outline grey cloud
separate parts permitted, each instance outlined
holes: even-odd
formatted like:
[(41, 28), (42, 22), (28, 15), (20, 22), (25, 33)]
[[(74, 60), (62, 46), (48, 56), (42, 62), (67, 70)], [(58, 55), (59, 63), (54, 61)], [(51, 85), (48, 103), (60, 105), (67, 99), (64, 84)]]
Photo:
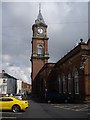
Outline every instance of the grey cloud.
[[(24, 72), (28, 67), (28, 70), (31, 66), (30, 60), (31, 54), (31, 50), (32, 30), (32, 26), (34, 23), (37, 17), (38, 13), (38, 3), (19, 2), (13, 3), (9, 2), (7, 3), (3, 3), (2, 10), (2, 21), (3, 19), (2, 28), (2, 38), (3, 62), (3, 67), (8, 70), (7, 71), (11, 72), (11, 68), (10, 63), (17, 71), (19, 68), (19, 73), (20, 71), (20, 70)], [(48, 61), (52, 62), (56, 62), (69, 51), (74, 47), (79, 40), (80, 38), (84, 38), (85, 42), (87, 40), (88, 36), (88, 3), (81, 3), (77, 2), (75, 3), (68, 2), (70, 3), (58, 3), (54, 2), (50, 3), (46, 2), (48, 3), (42, 3), (42, 7), (41, 11), (45, 21), (48, 26), (49, 48), (50, 60)], [(11, 56), (10, 57), (10, 59), (5, 59), (5, 55)], [(5, 63), (9, 62), (8, 67)], [(30, 79), (28, 76), (28, 81), (30, 81)]]

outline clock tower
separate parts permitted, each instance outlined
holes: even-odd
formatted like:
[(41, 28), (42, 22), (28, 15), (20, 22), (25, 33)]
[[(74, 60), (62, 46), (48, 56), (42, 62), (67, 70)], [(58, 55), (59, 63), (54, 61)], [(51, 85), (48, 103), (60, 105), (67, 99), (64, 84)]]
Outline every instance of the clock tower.
[(48, 51), (48, 44), (47, 29), (47, 25), (46, 25), (42, 15), (41, 12), (40, 8), (39, 11), (36, 21), (35, 19), (35, 23), (32, 25), (33, 36), (32, 37), (32, 43), (31, 41), (32, 45), (32, 52), (31, 59), (32, 71), (31, 76), (32, 82), (32, 86), (33, 88), (33, 83), (36, 76), (42, 67), (47, 63), (48, 63), (49, 56)]

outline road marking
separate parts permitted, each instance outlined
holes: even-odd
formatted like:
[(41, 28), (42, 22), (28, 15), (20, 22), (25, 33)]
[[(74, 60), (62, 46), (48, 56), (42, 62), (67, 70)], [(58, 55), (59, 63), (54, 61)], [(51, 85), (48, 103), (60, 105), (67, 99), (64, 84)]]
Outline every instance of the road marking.
[(86, 107), (81, 108), (78, 110), (88, 110), (87, 107), (88, 109), (87, 105)]
[(8, 118), (11, 119), (9, 118), (13, 119), (12, 118), (16, 119), (16, 117), (0, 117), (0, 119), (6, 118), (4, 119)]
[(0, 114), (7, 114), (5, 113), (10, 114), (23, 114), (19, 112), (13, 113), (15, 112), (0, 112)]
[(56, 107), (66, 109), (70, 110), (72, 108), (67, 107), (69, 108), (67, 108), (63, 106), (53, 106)]
[(68, 110), (81, 111), (88, 111), (87, 107), (88, 108), (87, 106), (80, 108), (79, 107), (81, 106), (72, 106), (74, 107), (68, 106), (62, 106), (54, 105), (54, 107), (56, 107)]

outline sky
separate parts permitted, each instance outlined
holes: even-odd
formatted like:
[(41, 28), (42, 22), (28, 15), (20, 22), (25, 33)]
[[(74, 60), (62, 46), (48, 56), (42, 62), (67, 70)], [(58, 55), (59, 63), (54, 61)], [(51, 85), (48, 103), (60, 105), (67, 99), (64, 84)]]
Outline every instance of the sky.
[(49, 62), (55, 63), (59, 61), (59, 60), (79, 43), (81, 38), (86, 42), (87, 42), (88, 38), (88, 0), (79, 0), (75, 0), (73, 3), (73, 0), (66, 0), (62, 2), (63, 1), (57, 0), (32, 0), (34, 1), (28, 0), (2, 0), (0, 4), (0, 15), (2, 18), (0, 21), (0, 68), (4, 69), (8, 74), (12, 75), (18, 79), (20, 79), (28, 83), (31, 83), (30, 72), (31, 74), (31, 61), (30, 63), (32, 44), (31, 45), (32, 37), (32, 26), (37, 18), (39, 10), (39, 3), (41, 3), (41, 12), (43, 16), (45, 23), (48, 25), (47, 32), (49, 38), (48, 43), (48, 49), (49, 55), (50, 57)]

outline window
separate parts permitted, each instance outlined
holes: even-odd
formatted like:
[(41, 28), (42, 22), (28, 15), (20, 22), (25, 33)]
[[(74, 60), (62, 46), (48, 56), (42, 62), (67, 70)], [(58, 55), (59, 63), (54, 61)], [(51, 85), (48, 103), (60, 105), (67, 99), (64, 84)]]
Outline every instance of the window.
[(64, 75), (63, 78), (63, 93), (66, 93), (66, 80)]
[(2, 101), (8, 102), (9, 101), (14, 101), (10, 98), (2, 98)]
[(6, 86), (2, 86), (2, 91), (5, 92), (6, 88), (5, 90)]
[(2, 93), (2, 86), (0, 86), (0, 93)]
[(42, 55), (43, 53), (43, 49), (42, 45), (38, 45), (38, 55)]
[(59, 88), (59, 93), (63, 92), (62, 91), (62, 84), (60, 76), (58, 76)]
[(72, 88), (72, 80), (70, 72), (68, 75), (68, 93), (71, 94)]
[(7, 80), (3, 79), (3, 83), (6, 83), (6, 81)]
[(79, 82), (78, 71), (76, 71), (74, 75), (74, 80), (75, 90), (75, 94), (79, 94)]

